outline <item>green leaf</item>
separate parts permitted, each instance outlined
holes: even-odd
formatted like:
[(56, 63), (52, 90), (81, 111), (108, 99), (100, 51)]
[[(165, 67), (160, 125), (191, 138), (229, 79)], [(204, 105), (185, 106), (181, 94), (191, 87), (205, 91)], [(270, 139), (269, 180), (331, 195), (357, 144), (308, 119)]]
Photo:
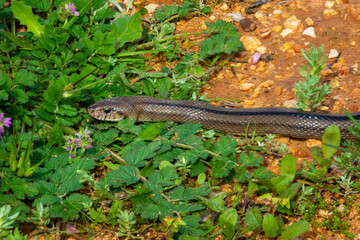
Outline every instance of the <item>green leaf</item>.
[(8, 100), (8, 96), (9, 96), (7, 92), (5, 91), (7, 90), (0, 90), (0, 101), (5, 100), (3, 101)]
[(159, 141), (155, 141), (157, 142), (152, 142), (148, 144), (137, 149), (133, 149), (129, 150), (129, 145), (124, 148), (124, 152), (122, 156), (125, 160), (126, 160), (127, 164), (138, 167), (145, 166), (146, 164), (145, 159), (148, 159), (153, 157), (156, 155), (155, 151), (160, 148), (161, 142)]
[(256, 208), (252, 208), (246, 212), (245, 215), (245, 222), (250, 231), (253, 231), (260, 228), (261, 227), (262, 217), (260, 211)]
[(266, 213), (263, 220), (262, 228), (265, 234), (265, 238), (268, 238), (275, 237), (278, 235), (279, 227), (277, 222), (274, 216), (269, 213)]
[(309, 222), (308, 222), (304, 220), (302, 221), (301, 221), (294, 223), (288, 227), (283, 231), (281, 235), (281, 239), (290, 240), (288, 239), (293, 239), (307, 232), (310, 226)]
[(168, 18), (176, 14), (177, 14), (178, 11), (180, 7), (176, 5), (166, 5), (164, 6), (163, 6), (159, 9), (155, 10), (154, 15), (155, 19), (160, 20), (158, 21), (163, 21)]
[(26, 103), (28, 101), (28, 97), (26, 93), (25, 94), (24, 90), (18, 88), (14, 88), (10, 93), (15, 99), (21, 103)]
[[(341, 146), (340, 145), (341, 137), (339, 128), (335, 125), (331, 125), (331, 126), (327, 128), (323, 136), (322, 141), (324, 143), (333, 145), (337, 147)], [(325, 158), (330, 159), (333, 155), (337, 150), (337, 149), (326, 145), (322, 145), (322, 148)]]
[(106, 175), (109, 186), (117, 187), (121, 185), (121, 184), (125, 182), (127, 186), (128, 185), (134, 184), (140, 180), (140, 172), (138, 168), (131, 166), (119, 166), (121, 167), (117, 170), (113, 170), (107, 173)]
[(26, 48), (28, 50), (35, 50), (35, 48), (32, 44), (25, 41), (25, 40), (18, 37), (9, 32), (4, 31), (0, 31), (1, 34), (3, 34), (14, 43), (18, 46), (24, 48)]
[(24, 69), (20, 69), (15, 75), (14, 82), (16, 85), (21, 84), (27, 86), (34, 86), (35, 82), (36, 80), (37, 82), (37, 78), (35, 74)]
[(279, 194), (283, 193), (290, 184), (291, 183), (290, 179), (286, 176), (277, 176), (271, 180), (271, 182), (276, 192)]
[(281, 176), (285, 176), (289, 178), (290, 182), (291, 182), (294, 180), (296, 172), (296, 159), (292, 155), (288, 155), (286, 156), (285, 156), (281, 163), (281, 167), (280, 172), (281, 172)]
[(115, 13), (113, 9), (109, 7), (107, 3), (105, 3), (101, 8), (96, 10), (94, 13), (94, 21), (97, 21), (105, 19), (113, 18)]
[(142, 33), (141, 18), (141, 14), (138, 12), (131, 16), (123, 16), (113, 21), (112, 28), (112, 32), (116, 37), (119, 44), (119, 47), (122, 47), (125, 43), (134, 41), (135, 40), (141, 37)]
[(11, 5), (11, 9), (13, 12), (15, 17), (20, 20), (21, 25), (26, 25), (28, 29), (28, 31), (32, 32), (34, 35), (38, 37), (44, 33), (45, 27), (38, 22), (38, 16), (35, 16), (32, 11), (31, 7), (27, 6), (24, 2), (20, 1), (12, 1)]
[(202, 197), (199, 196), (198, 198), (208, 207), (213, 211), (218, 212), (224, 212), (228, 209), (222, 204), (220, 204), (213, 200), (214, 199), (209, 199)]
[(50, 9), (51, 5), (51, 1), (49, 0), (23, 0), (26, 4), (34, 8), (37, 8), (39, 10), (45, 12), (43, 11), (48, 11)]
[(158, 122), (160, 123), (154, 123), (149, 126), (139, 134), (136, 138), (136, 140), (152, 140), (161, 133), (164, 128), (164, 123), (162, 122)]
[(107, 145), (113, 142), (119, 135), (119, 130), (113, 128), (107, 131), (102, 132), (98, 131), (95, 133), (93, 137), (94, 139), (98, 144)]
[(26, 182), (24, 179), (16, 178), (11, 178), (13, 179), (9, 179), (6, 181), (8, 185), (17, 197), (17, 198), (21, 199), (25, 199), (25, 196), (31, 197), (35, 196), (38, 192), (38, 189), (37, 189), (35, 184), (33, 183)]
[(225, 239), (232, 239), (232, 238), (234, 234), (238, 216), (236, 209), (232, 208), (230, 208), (220, 215), (219, 220), (219, 225), (223, 232), (225, 236)]

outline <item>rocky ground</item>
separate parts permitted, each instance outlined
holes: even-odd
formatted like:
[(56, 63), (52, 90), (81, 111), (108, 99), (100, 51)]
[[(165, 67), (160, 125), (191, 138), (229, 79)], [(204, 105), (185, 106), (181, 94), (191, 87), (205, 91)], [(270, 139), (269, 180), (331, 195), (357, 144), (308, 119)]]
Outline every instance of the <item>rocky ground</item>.
[[(324, 54), (328, 55), (325, 68), (321, 73), (321, 83), (329, 83), (333, 90), (328, 96), (320, 109), (326, 111), (334, 113), (342, 113), (342, 107), (351, 112), (360, 112), (360, 76), (359, 71), (360, 57), (360, 1), (356, 0), (317, 1), (305, 0), (275, 0), (254, 9), (255, 13), (247, 14), (245, 9), (251, 6), (254, 1), (222, 1), (212, 8), (212, 14), (184, 19), (177, 22), (176, 33), (197, 32), (206, 29), (205, 21), (214, 21), (221, 19), (234, 22), (238, 29), (246, 50), (241, 52), (230, 61), (231, 67), (223, 69), (213, 74), (208, 81), (210, 85), (203, 88), (203, 93), (207, 93), (209, 98), (220, 98), (237, 99), (242, 101), (237, 107), (251, 108), (262, 107), (293, 107), (296, 103), (293, 89), (296, 82), (303, 81), (303, 77), (299, 74), (298, 69), (305, 61), (300, 49), (309, 50), (312, 44), (317, 48), (324, 44)], [(301, 167), (304, 161), (313, 161), (310, 152), (309, 148), (315, 145), (320, 146), (320, 141), (314, 140), (299, 140), (279, 137), (279, 141), (287, 144), (293, 154), (298, 160), (298, 166)], [(321, 228), (312, 228), (305, 236), (309, 239), (344, 239), (344, 235), (339, 235)], [(359, 217), (354, 209), (342, 220), (351, 222), (350, 231), (360, 240)], [(160, 5), (167, 4), (179, 4), (181, 1), (169, 1), (153, 0), (149, 1), (138, 1), (139, 6), (147, 6), (151, 3)], [(258, 52), (263, 56), (258, 63), (253, 64), (251, 56)], [(334, 200), (334, 195), (323, 194), (330, 202)], [(340, 205), (346, 200), (339, 196), (335, 196)], [(317, 217), (322, 217), (330, 212), (320, 211)], [(269, 168), (276, 168), (276, 163), (269, 163)], [(192, 37), (194, 41), (202, 37)], [(237, 19), (240, 13), (243, 20)], [(214, 2), (208, 2), (211, 6)]]

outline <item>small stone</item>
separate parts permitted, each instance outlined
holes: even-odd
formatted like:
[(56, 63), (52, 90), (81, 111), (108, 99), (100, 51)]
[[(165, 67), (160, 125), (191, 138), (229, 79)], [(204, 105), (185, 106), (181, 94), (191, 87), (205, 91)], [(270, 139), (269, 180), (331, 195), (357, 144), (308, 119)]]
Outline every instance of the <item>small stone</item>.
[(243, 19), (241, 19), (240, 22), (241, 27), (242, 27), (245, 32), (251, 32), (255, 30), (256, 28), (256, 24), (251, 20), (253, 19), (247, 18)]
[(359, 73), (358, 72), (358, 66), (359, 66), (356, 62), (356, 64), (351, 65), (351, 68), (354, 73), (353, 74)]
[(315, 38), (316, 37), (314, 27), (310, 27), (306, 28), (302, 34), (305, 35), (310, 36)]
[(283, 44), (282, 48), (281, 46), (280, 49), (281, 51), (285, 52), (292, 48), (292, 47), (294, 44), (294, 42), (292, 41), (288, 42), (285, 42), (287, 43)]
[(295, 44), (295, 46), (294, 44), (292, 48), (296, 53), (300, 53), (302, 48), (303, 49), (304, 49), (304, 45), (300, 44)]
[(337, 50), (335, 49), (331, 49), (329, 54), (328, 57), (329, 59), (338, 57), (339, 54)]
[(278, 9), (276, 11), (275, 9), (272, 13), (273, 15), (277, 15), (281, 14), (282, 10)]
[(295, 32), (291, 29), (284, 29), (280, 34), (283, 38), (289, 35), (294, 33)]
[(346, 209), (346, 207), (342, 204), (337, 207), (337, 208), (339, 212), (343, 213)]
[(284, 102), (283, 105), (285, 107), (290, 108), (294, 108), (298, 102), (297, 100), (293, 99), (294, 100), (289, 100)]
[(268, 80), (264, 82), (259, 85), (263, 88), (267, 88), (270, 87), (274, 85), (274, 81), (270, 80)]
[(227, 13), (229, 14), (225, 15), (225, 18), (230, 18), (235, 21), (238, 22), (239, 22), (243, 19), (245, 18), (240, 14), (242, 13)]
[(278, 25), (277, 25), (273, 27), (272, 30), (272, 31), (276, 32), (280, 32), (282, 30), (282, 26)]
[(264, 54), (267, 52), (267, 47), (265, 46), (258, 46), (260, 47), (256, 48), (256, 51), (263, 55)]
[(284, 28), (291, 29), (294, 31), (296, 31), (300, 28), (301, 24), (301, 20), (297, 19), (295, 15), (293, 15), (289, 17), (284, 23), (284, 25), (283, 23)]
[(227, 4), (225, 3), (223, 3), (220, 7), (221, 10), (224, 11), (228, 10), (229, 8)]
[(254, 17), (261, 21), (265, 19), (266, 17), (263, 13), (259, 12), (256, 12), (254, 15)]
[(253, 89), (255, 85), (256, 84), (250, 83), (242, 83), (241, 85), (240, 83), (239, 89), (243, 91), (247, 91)]
[(249, 36), (245, 35), (240, 38), (240, 40), (244, 45), (246, 50), (251, 52), (253, 54), (257, 49), (259, 47), (263, 44), (261, 42), (258, 38), (251, 36)]
[(266, 31), (261, 33), (260, 38), (265, 39), (269, 37), (271, 35), (272, 31), (270, 30), (271, 31)]
[(339, 12), (333, 9), (326, 9), (323, 11), (323, 15), (326, 16), (334, 16), (338, 14)]
[(310, 27), (313, 27), (314, 26), (314, 22), (312, 18), (309, 17), (305, 19), (305, 23)]
[(213, 22), (216, 20), (216, 16), (213, 14), (212, 14), (209, 16), (209, 20)]
[(325, 8), (331, 9), (335, 4), (335, 2), (333, 1), (326, 1), (325, 4)]
[(145, 7), (150, 15), (151, 12), (152, 13), (154, 13), (155, 10), (160, 7), (160, 5), (152, 3), (151, 3), (146, 6)]

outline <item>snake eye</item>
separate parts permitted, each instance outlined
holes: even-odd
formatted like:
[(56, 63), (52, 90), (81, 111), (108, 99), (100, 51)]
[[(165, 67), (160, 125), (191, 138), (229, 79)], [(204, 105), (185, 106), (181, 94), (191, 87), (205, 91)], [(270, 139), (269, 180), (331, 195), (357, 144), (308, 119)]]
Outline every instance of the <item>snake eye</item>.
[(111, 112), (111, 109), (109, 108), (105, 108), (104, 111), (105, 114), (107, 114)]

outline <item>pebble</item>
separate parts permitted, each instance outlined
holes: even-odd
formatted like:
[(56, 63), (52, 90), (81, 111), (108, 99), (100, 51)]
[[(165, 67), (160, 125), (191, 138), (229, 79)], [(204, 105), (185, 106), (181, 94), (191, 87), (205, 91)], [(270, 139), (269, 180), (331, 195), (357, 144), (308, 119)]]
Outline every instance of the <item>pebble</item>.
[(242, 27), (245, 32), (251, 32), (255, 30), (256, 28), (256, 24), (251, 20), (253, 19), (247, 18), (243, 19), (241, 19), (240, 22), (241, 27)]
[(276, 11), (275, 9), (272, 13), (273, 15), (277, 15), (281, 14), (282, 10), (278, 9)]
[(335, 2), (333, 1), (326, 1), (325, 4), (325, 8), (331, 9), (335, 4)]
[(243, 91), (247, 91), (253, 89), (255, 85), (256, 84), (250, 83), (242, 83), (241, 85), (240, 83), (239, 89)]
[(267, 88), (270, 87), (274, 85), (274, 81), (270, 80), (268, 80), (264, 82), (259, 85), (263, 88)]
[(289, 35), (294, 33), (295, 32), (291, 29), (284, 29), (280, 34), (283, 38)]
[(225, 15), (225, 18), (230, 18), (237, 22), (240, 22), (243, 18), (244, 20), (244, 18), (241, 13), (227, 13), (229, 14)]
[(342, 204), (337, 207), (338, 211), (340, 211), (342, 214), (346, 209), (346, 207)]
[(356, 62), (356, 64), (351, 65), (351, 69), (355, 72), (355, 75), (358, 71), (358, 66), (359, 66)]
[(160, 5), (152, 3), (151, 3), (146, 6), (145, 7), (147, 10), (149, 14), (154, 13), (155, 10), (160, 7)]
[(335, 49), (331, 49), (329, 54), (328, 57), (329, 59), (338, 57), (339, 54), (337, 50)]
[(271, 35), (272, 31), (271, 30), (269, 31), (261, 32), (260, 30), (261, 33), (260, 38), (265, 39), (269, 37)]
[(246, 50), (252, 53), (253, 54), (257, 49), (259, 47), (262, 45), (261, 41), (257, 38), (253, 36), (251, 36), (245, 35), (240, 38), (240, 40), (244, 45)]
[(310, 27), (313, 27), (314, 26), (314, 22), (312, 18), (309, 17), (305, 19), (305, 23)]
[(220, 7), (221, 10), (225, 11), (229, 9), (228, 5), (225, 3), (223, 3)]
[(323, 11), (323, 15), (326, 16), (334, 16), (338, 14), (339, 12), (333, 9), (326, 9)]
[(302, 48), (303, 49), (306, 47), (304, 45), (300, 44), (295, 44), (295, 46), (294, 44), (292, 48), (296, 53), (300, 53)]
[(284, 28), (290, 29), (294, 31), (296, 31), (301, 28), (301, 20), (297, 19), (295, 15), (293, 15), (289, 17), (283, 24)]
[(213, 22), (216, 20), (216, 16), (213, 14), (212, 14), (209, 16), (209, 20)]
[(310, 27), (306, 28), (302, 34), (305, 35), (310, 36), (315, 38), (316, 37), (314, 27)]
[(265, 54), (267, 51), (267, 47), (262, 45), (263, 46), (258, 46), (260, 47), (256, 48), (256, 52), (257, 51), (261, 54)]
[(296, 149), (294, 153), (296, 157), (300, 157), (305, 158), (303, 157), (308, 157), (309, 155), (303, 148), (300, 148)]
[(281, 51), (285, 52), (291, 49), (294, 44), (294, 42), (292, 41), (288, 42), (285, 42), (287, 43), (283, 44), (282, 48), (281, 46), (280, 49)]
[(284, 102), (283, 105), (285, 107), (290, 108), (294, 108), (295, 106), (298, 102), (297, 100), (293, 99), (294, 100), (289, 100)]

